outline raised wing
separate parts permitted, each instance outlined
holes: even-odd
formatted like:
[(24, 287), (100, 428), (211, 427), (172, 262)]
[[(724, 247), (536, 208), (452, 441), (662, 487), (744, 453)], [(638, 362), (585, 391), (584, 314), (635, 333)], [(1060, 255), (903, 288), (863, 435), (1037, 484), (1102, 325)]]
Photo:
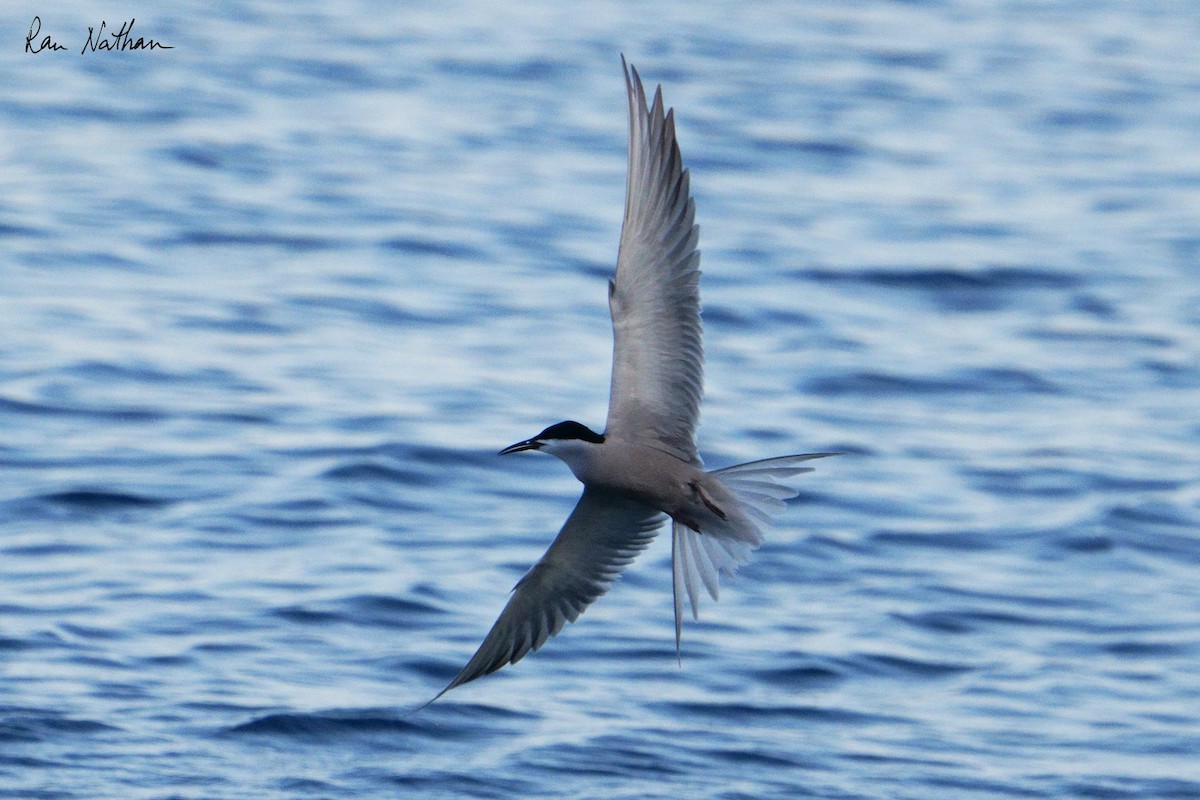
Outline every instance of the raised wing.
[(569, 622), (573, 622), (593, 601), (606, 592), (618, 575), (654, 537), (665, 517), (655, 509), (604, 490), (587, 487), (556, 538), (544, 555), (517, 584), (507, 605), (471, 660), (438, 696), (456, 687), (516, 662), (531, 650), (537, 650)]
[(655, 447), (688, 462), (698, 462), (694, 435), (703, 388), (703, 359), (699, 296), (699, 227), (694, 224), (694, 205), (675, 136), (673, 110), (664, 112), (660, 86), (650, 108), (637, 70), (624, 66), (626, 79), (630, 117), (630, 133), (626, 204), (615, 277), (610, 283), (609, 301), (614, 331), (613, 371), (606, 434)]

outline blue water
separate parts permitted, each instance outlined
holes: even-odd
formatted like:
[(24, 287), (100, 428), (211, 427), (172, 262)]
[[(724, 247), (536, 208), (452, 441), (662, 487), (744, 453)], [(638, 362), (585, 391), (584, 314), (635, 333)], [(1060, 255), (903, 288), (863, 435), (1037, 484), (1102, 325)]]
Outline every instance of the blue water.
[[(736, 11), (716, 4), (402, 3), (282, 4), (215, 4), (64, 3), (4, 9), (0, 70), (0, 769), (0, 797), (31, 798), (617, 797), (622, 798), (1200, 798), (1200, 9), (1189, 3), (772, 2)], [(674, 104), (701, 222), (708, 373), (700, 446), (709, 466), (792, 452), (835, 450), (752, 562), (685, 628), (682, 668), (674, 661), (668, 543), (659, 540), (595, 606), (540, 652), (407, 718), (459, 669), (572, 506), (579, 488), (561, 463), (534, 456), (497, 459), (494, 451), (564, 417), (603, 425), (610, 345), (604, 280), (613, 265), (624, 191), (625, 112), (620, 52)], [(87, 28), (136, 17), (136, 32), (175, 49), (79, 55)], [(33, 13), (68, 52), (21, 52)]]

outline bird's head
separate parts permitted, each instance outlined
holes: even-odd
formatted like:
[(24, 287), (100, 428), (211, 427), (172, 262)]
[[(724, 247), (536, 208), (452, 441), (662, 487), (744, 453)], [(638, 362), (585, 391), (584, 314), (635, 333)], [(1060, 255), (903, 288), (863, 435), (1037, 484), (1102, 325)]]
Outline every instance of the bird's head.
[(499, 454), (503, 455), (530, 450), (538, 450), (553, 453), (562, 446), (572, 442), (584, 442), (594, 444), (602, 444), (605, 440), (605, 436), (596, 433), (582, 424), (575, 421), (564, 421), (548, 427), (532, 438), (518, 442), (503, 449)]
[(575, 421), (564, 421), (548, 427), (532, 438), (518, 442), (503, 449), (499, 454), (503, 455), (531, 450), (544, 452), (555, 456), (567, 463), (578, 476), (580, 467), (584, 466), (593, 447), (606, 441), (604, 436)]

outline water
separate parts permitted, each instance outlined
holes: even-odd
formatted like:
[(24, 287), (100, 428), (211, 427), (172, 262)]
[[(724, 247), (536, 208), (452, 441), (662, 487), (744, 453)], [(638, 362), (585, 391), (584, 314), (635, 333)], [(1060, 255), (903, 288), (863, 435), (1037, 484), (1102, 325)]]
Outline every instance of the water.
[[(169, 51), (78, 54), (97, 11), (79, 2), (5, 10), (1, 68), (0, 341), (0, 796), (27, 798), (635, 797), (639, 798), (1200, 798), (1200, 236), (1200, 61), (1194, 57), (1200, 14), (1184, 3), (766, 3), (740, 13), (692, 4), (499, 7), (451, 3), (340, 5), (335, 9), (265, 3), (106, 7), (103, 18), (175, 47)], [(752, 562), (685, 631), (682, 669), (674, 660), (667, 542), (659, 540), (580, 621), (534, 656), (405, 718), (459, 669), (572, 506), (579, 488), (557, 461), (493, 453), (563, 417), (603, 424), (610, 348), (604, 282), (614, 259), (624, 187), (623, 51), (676, 107), (702, 225), (708, 387), (700, 443), (710, 466), (795, 451), (845, 450), (804, 479), (805, 493)], [(69, 52), (24, 54), (19, 43), (34, 12)]]

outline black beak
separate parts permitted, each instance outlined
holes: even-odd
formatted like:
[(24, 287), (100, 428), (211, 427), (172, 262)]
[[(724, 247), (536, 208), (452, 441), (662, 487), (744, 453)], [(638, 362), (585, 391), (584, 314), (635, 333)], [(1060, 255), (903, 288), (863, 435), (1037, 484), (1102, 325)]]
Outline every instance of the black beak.
[(536, 439), (528, 439), (509, 446), (499, 451), (499, 455), (505, 455), (530, 450), (539, 450), (542, 446), (542, 442)]

